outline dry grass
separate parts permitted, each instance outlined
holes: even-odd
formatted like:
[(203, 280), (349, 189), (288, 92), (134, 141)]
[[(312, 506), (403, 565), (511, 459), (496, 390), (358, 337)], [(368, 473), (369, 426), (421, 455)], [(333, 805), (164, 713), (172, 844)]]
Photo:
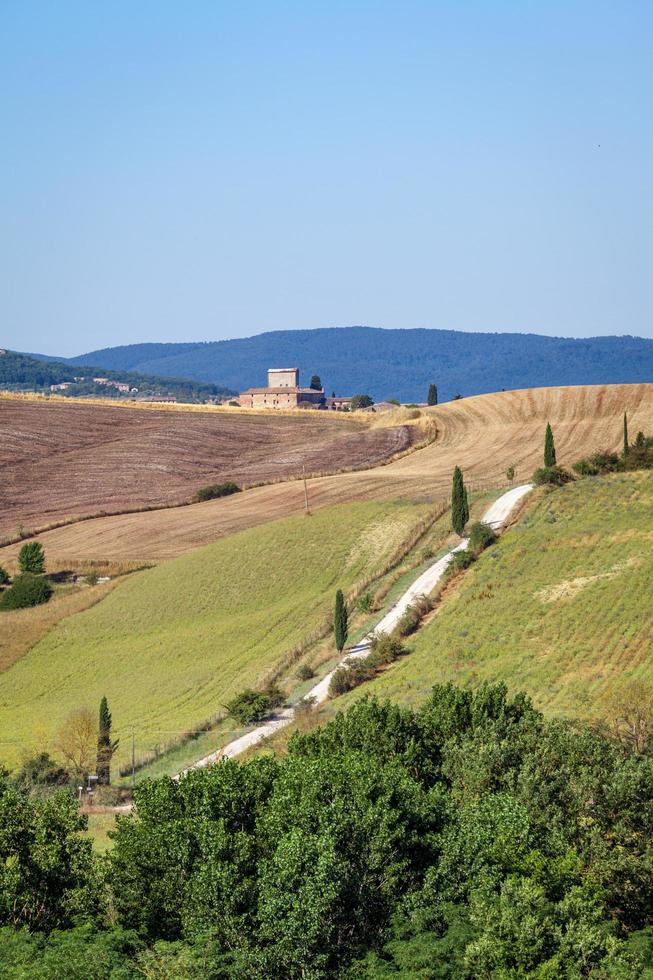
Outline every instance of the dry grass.
[(3, 505), (0, 517), (0, 533), (9, 539), (19, 538), (18, 526), (37, 531), (86, 517), (172, 506), (190, 502), (199, 486), (231, 479), (246, 487), (300, 477), (304, 464), (308, 475), (374, 465), (408, 449), (419, 436), (414, 426), (372, 427), (367, 419), (320, 412), (262, 413), (194, 406), (124, 410), (124, 405), (102, 402), (0, 397), (0, 464), (3, 470)]
[[(622, 415), (628, 410), (631, 431), (650, 430), (653, 417), (653, 385), (638, 384), (535, 389), (467, 398), (423, 411), (423, 417), (435, 420), (438, 431), (437, 440), (424, 448), (382, 467), (309, 480), (310, 505), (313, 510), (345, 501), (390, 499), (399, 496), (416, 501), (447, 499), (453, 465), (461, 465), (468, 483), (477, 489), (505, 484), (505, 471), (510, 464), (516, 467), (515, 483), (528, 478), (541, 461), (544, 427), (549, 420), (554, 428), (559, 460), (566, 464), (598, 447), (619, 447), (622, 436)], [(173, 557), (218, 538), (302, 510), (304, 503), (301, 481), (260, 487), (224, 500), (213, 501), (183, 509), (101, 518), (46, 533), (42, 539), (49, 553), (65, 561), (80, 558), (150, 560)], [(0, 563), (17, 552), (16, 546), (0, 550)], [(303, 420), (287, 419), (291, 429)], [(389, 431), (380, 426), (375, 432)]]

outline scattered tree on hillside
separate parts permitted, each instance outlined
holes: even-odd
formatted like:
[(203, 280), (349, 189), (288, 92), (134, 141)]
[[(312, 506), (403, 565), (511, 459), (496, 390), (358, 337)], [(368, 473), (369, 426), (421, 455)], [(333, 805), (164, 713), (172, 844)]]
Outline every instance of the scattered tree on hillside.
[(43, 574), (45, 567), (45, 556), (43, 546), (37, 541), (25, 543), (19, 552), (18, 561), (21, 572), (27, 572), (35, 574)]
[(515, 468), (513, 464), (507, 468), (506, 473), (506, 479), (511, 483), (513, 482), (515, 475)]
[(2, 590), (0, 597), (0, 609), (18, 609), (32, 607), (45, 603), (50, 599), (53, 590), (47, 578), (26, 571), (15, 577), (11, 586), (7, 589)]
[(544, 455), (544, 467), (548, 468), (556, 465), (556, 454), (553, 433), (550, 423), (547, 423), (545, 436)]
[(357, 394), (352, 397), (350, 405), (351, 410), (354, 411), (358, 409), (371, 407), (374, 403), (373, 399), (367, 394)]
[(348, 618), (347, 611), (342, 590), (338, 589), (336, 593), (335, 603), (334, 624), (334, 634), (336, 649), (340, 654), (345, 646), (348, 634)]
[(10, 577), (8, 573), (4, 567), (0, 566), (0, 586), (8, 584), (10, 581)]
[(466, 524), (469, 518), (469, 509), (466, 489), (464, 485), (462, 473), (457, 465), (453, 472), (451, 505), (452, 515), (452, 526), (455, 532), (462, 536)]
[(97, 738), (97, 728), (94, 716), (90, 709), (84, 707), (71, 711), (64, 721), (55, 739), (55, 748), (63, 758), (77, 778), (84, 778), (91, 770)]
[(99, 785), (110, 785), (110, 770), (112, 758), (119, 744), (118, 740), (112, 741), (111, 737), (112, 717), (110, 713), (106, 696), (103, 696), (100, 703), (97, 748), (96, 770)]
[(438, 404), (438, 392), (436, 384), (431, 383), (428, 388), (427, 403), (430, 406), (434, 406)]
[(624, 412), (623, 423), (623, 455), (625, 460), (628, 456), (629, 450), (628, 425), (627, 414), (628, 413)]
[(310, 383), (310, 388), (318, 391), (322, 390), (322, 385), (320, 377), (317, 375), (312, 375)]
[(640, 430), (637, 435), (635, 442), (636, 449), (640, 451), (646, 449), (646, 438), (643, 432)]

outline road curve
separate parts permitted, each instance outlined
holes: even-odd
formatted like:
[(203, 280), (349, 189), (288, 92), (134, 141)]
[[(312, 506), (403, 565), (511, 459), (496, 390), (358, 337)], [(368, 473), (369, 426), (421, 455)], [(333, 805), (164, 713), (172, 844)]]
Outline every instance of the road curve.
[[(388, 633), (394, 629), (405, 611), (418, 596), (430, 594), (442, 578), (455, 553), (467, 549), (469, 539), (465, 538), (453, 549), (435, 562), (421, 574), (371, 632), (357, 645), (349, 649), (341, 664), (366, 655), (369, 650), (374, 634), (383, 632)], [(203, 768), (223, 759), (236, 757), (292, 722), (294, 718), (294, 708), (291, 706), (280, 711), (268, 721), (216, 751), (204, 757), (182, 772), (178, 776), (184, 775), (190, 769)], [(529, 483), (515, 487), (498, 498), (483, 515), (482, 521), (498, 532), (504, 527), (517, 504), (532, 490), (533, 485)], [(333, 672), (332, 670), (307, 693), (306, 698), (314, 699), (316, 705), (326, 701)]]

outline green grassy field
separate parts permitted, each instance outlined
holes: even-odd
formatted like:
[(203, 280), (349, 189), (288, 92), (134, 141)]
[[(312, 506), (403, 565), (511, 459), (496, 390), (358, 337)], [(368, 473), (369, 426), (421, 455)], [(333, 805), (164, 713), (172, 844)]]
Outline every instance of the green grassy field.
[(369, 692), (414, 704), (425, 698), (434, 683), (450, 680), (467, 685), (503, 679), (512, 690), (525, 689), (537, 705), (550, 713), (586, 718), (607, 715), (610, 703), (634, 691), (653, 692), (653, 476), (647, 472), (583, 480), (540, 498), (525, 514), (519, 524), (480, 558), (451, 589), (435, 616), (409, 642), (412, 653), (376, 679), (333, 704), (338, 707)]
[(268, 670), (329, 616), (336, 587), (349, 590), (381, 569), (429, 512), (428, 506), (396, 502), (346, 504), (319, 511), (311, 517), (296, 516), (246, 531), (127, 578), (96, 606), (62, 621), (40, 642), (0, 676), (0, 760), (12, 765), (26, 752), (48, 747), (69, 711), (84, 705), (96, 710), (101, 696), (106, 693), (121, 742), (117, 763), (128, 760), (130, 749), (130, 726), (135, 726), (139, 750), (166, 742), (219, 712), (226, 700), (245, 687), (259, 683)]

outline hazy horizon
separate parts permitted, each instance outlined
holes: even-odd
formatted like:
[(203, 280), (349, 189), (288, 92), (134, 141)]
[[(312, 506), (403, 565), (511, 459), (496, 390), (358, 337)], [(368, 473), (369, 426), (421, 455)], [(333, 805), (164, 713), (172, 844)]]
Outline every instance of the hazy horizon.
[(161, 0), (98, 6), (70, 0), (55, 6), (40, 0), (8, 0), (0, 12), (3, 147), (0, 169), (2, 343), (9, 348), (65, 356), (128, 343), (221, 340), (287, 329), (316, 329), (328, 324), (368, 323), (387, 329), (443, 329), (582, 337), (613, 335), (653, 336), (649, 282), (653, 253), (650, 181), (653, 139), (647, 113), (653, 76), (650, 54), (653, 7), (640, 1), (619, 5), (581, 0), (527, 6), (510, 0), (465, 5), (417, 0), (317, 6), (286, 0), (233, 5), (199, 1), (188, 7)]

